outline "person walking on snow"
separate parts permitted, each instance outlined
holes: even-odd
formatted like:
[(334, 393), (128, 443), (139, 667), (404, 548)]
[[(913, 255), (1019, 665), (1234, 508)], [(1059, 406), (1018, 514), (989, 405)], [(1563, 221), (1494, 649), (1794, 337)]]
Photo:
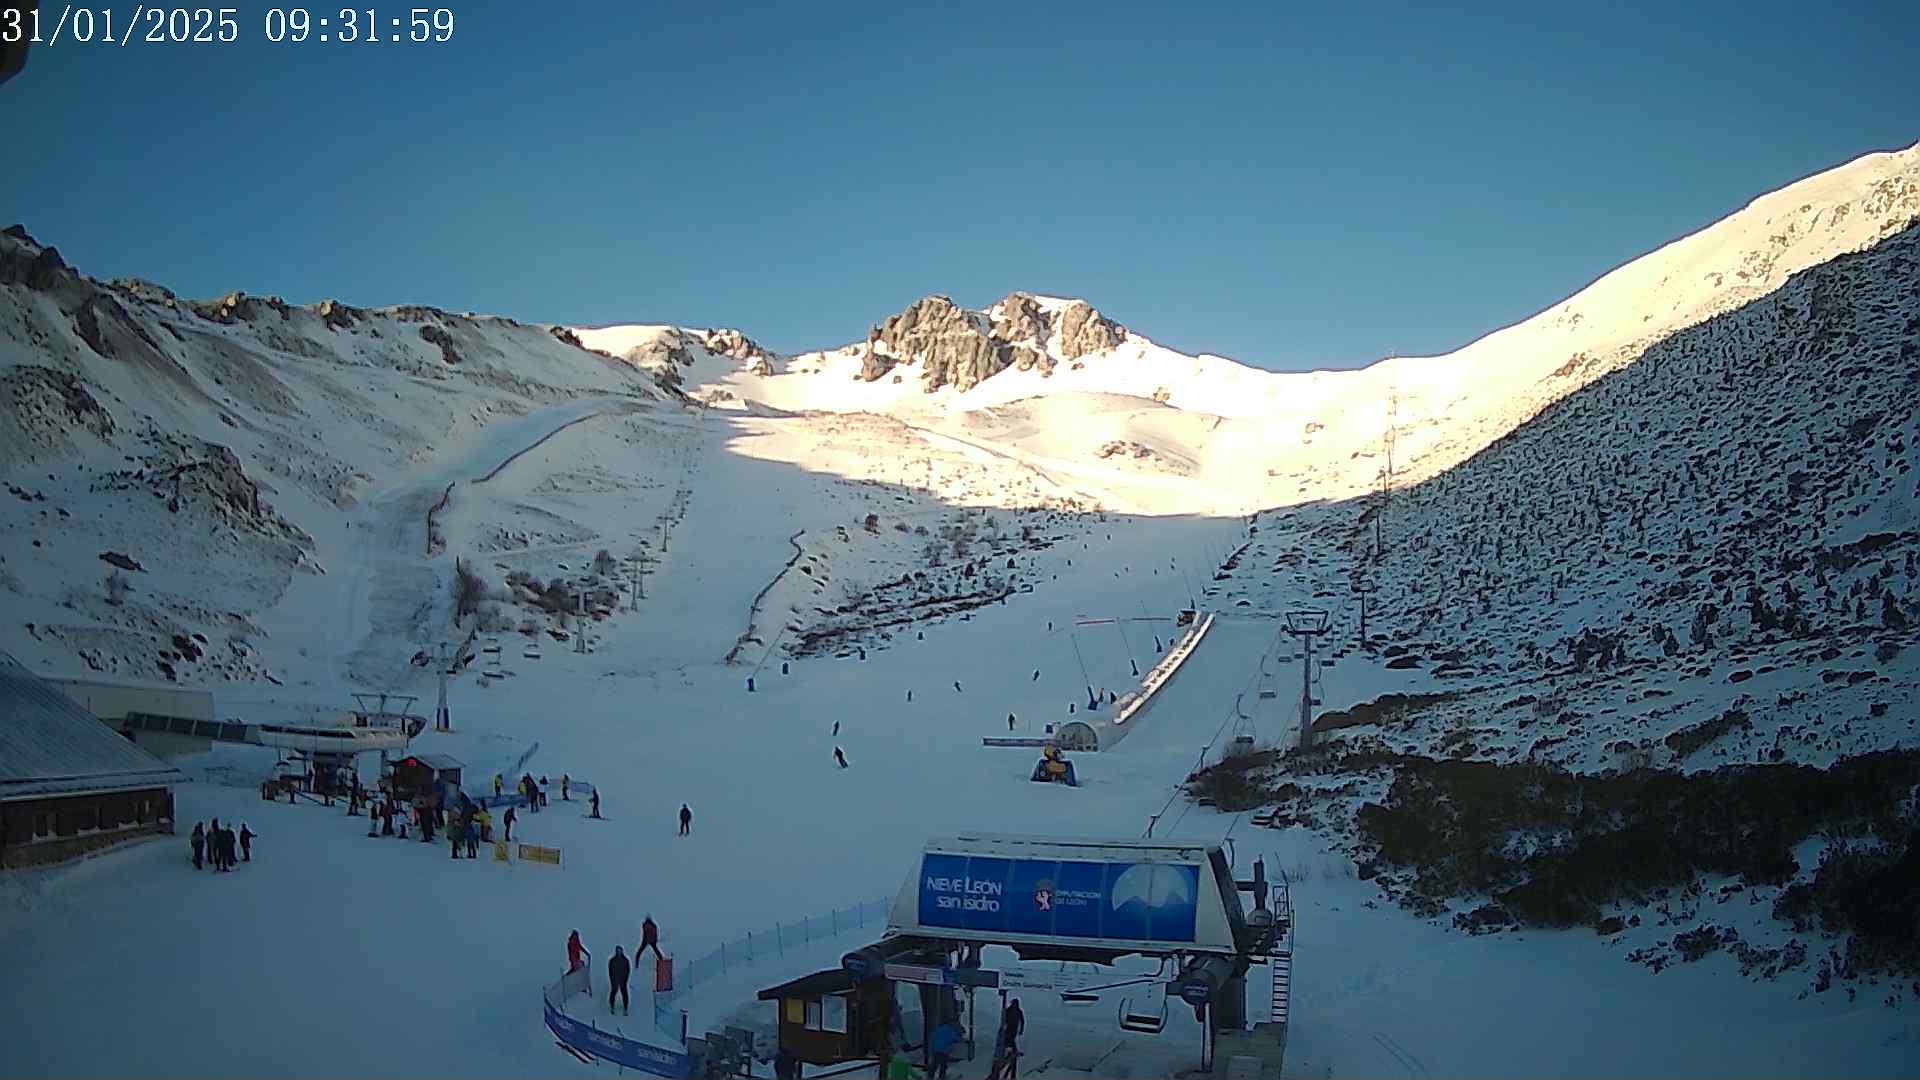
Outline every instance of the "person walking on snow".
[(206, 841), (206, 837), (203, 824), (196, 822), (190, 836), (190, 843), (193, 864), (196, 870), (203, 869), (203, 852)]
[(1017, 998), (1010, 1000), (1002, 1015), (1001, 1022), (996, 1038), (989, 1080), (1012, 1080), (1016, 1073), (1019, 1055), (1018, 1040), (1024, 1031), (1024, 1016)]
[(578, 929), (573, 929), (570, 934), (566, 944), (568, 956), (569, 971), (576, 970), (583, 967), (589, 955), (580, 939)]
[(503, 817), (504, 833), (504, 840), (511, 843), (511, 835), (513, 826), (516, 820), (516, 812), (514, 807), (508, 806)]
[(570, 787), (570, 776), (567, 774), (563, 774), (561, 782), (561, 788), (563, 801), (570, 801), (569, 797)]
[(627, 1014), (630, 1010), (630, 1001), (628, 983), (631, 967), (630, 963), (621, 946), (616, 945), (615, 951), (609, 960), (608, 970), (610, 985), (608, 1000), (609, 1012), (613, 1012), (614, 999), (618, 995), (622, 1004), (622, 1015)]
[(684, 802), (679, 812), (679, 835), (684, 836), (690, 835), (692, 812)]
[(958, 1025), (951, 1021), (943, 1021), (934, 1030), (927, 1045), (932, 1057), (927, 1071), (930, 1080), (946, 1080), (949, 1063), (954, 1046), (962, 1036)]
[(634, 955), (636, 962), (644, 951), (650, 947), (654, 950), (657, 959), (663, 959), (658, 943), (658, 928), (649, 913), (643, 920), (642, 929), (642, 940)]
[(1007, 720), (1009, 733), (1015, 729), (1016, 718), (1015, 714), (1010, 712)]
[(236, 864), (236, 836), (234, 830), (229, 826), (222, 829), (220, 846), (223, 865), (222, 869), (230, 872)]
[(250, 862), (251, 841), (258, 835), (251, 832), (244, 821), (238, 835), (242, 861)]
[(220, 858), (220, 848), (221, 828), (217, 817), (211, 819), (206, 836), (207, 852), (207, 859), (211, 868), (217, 871), (222, 869)]
[(596, 786), (591, 794), (590, 805), (590, 812), (588, 817), (595, 819), (601, 819), (600, 808), (600, 797)]
[(842, 749), (836, 746), (834, 750), (834, 757), (839, 766), (843, 769), (848, 768), (849, 766)]
[(500, 774), (496, 774), (493, 779), (493, 783), (494, 793), (496, 797), (501, 796), (503, 789), (503, 776)]
[(470, 815), (464, 822), (463, 828), (468, 859), (477, 859), (477, 849), (481, 828), (474, 815)]
[(460, 858), (460, 851), (462, 844), (462, 820), (456, 816), (447, 824), (446, 833), (450, 846), (450, 858), (456, 860)]

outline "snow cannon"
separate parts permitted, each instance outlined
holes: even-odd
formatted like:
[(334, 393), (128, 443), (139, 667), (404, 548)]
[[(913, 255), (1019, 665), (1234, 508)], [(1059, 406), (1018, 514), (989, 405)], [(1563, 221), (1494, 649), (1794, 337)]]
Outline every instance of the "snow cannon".
[(1048, 745), (1043, 750), (1042, 758), (1036, 765), (1030, 778), (1034, 782), (1046, 782), (1061, 783), (1077, 787), (1077, 777), (1072, 763), (1064, 757), (1057, 745)]

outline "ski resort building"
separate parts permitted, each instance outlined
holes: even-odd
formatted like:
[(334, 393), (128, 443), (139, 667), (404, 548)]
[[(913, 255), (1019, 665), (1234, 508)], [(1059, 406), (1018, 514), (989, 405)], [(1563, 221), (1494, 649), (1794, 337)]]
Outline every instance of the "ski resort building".
[(172, 785), (184, 779), (183, 774), (109, 727), (62, 691), (5, 654), (0, 652), (0, 869), (56, 862), (139, 836), (173, 831)]

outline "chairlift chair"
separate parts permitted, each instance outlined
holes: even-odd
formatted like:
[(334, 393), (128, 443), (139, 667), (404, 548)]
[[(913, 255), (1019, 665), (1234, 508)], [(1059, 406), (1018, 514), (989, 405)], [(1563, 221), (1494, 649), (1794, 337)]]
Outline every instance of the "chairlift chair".
[(1147, 1012), (1135, 1007), (1133, 998), (1123, 998), (1119, 1009), (1118, 1025), (1122, 1030), (1146, 1034), (1159, 1034), (1165, 1027), (1167, 1016), (1167, 1008), (1164, 990), (1148, 997), (1149, 1003), (1154, 996), (1159, 998), (1159, 1009), (1157, 1013)]
[(1277, 697), (1277, 690), (1273, 675), (1263, 669), (1259, 680), (1258, 695), (1259, 699), (1273, 699)]

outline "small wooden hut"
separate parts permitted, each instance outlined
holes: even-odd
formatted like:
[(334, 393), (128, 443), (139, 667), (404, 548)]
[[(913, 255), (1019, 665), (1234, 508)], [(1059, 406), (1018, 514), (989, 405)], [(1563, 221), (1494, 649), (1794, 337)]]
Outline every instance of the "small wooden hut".
[(393, 762), (390, 768), (391, 791), (395, 796), (404, 799), (423, 794), (433, 795), (448, 787), (457, 790), (461, 784), (463, 764), (444, 754), (422, 753), (411, 755)]
[(891, 981), (880, 978), (861, 979), (839, 967), (818, 972), (760, 991), (757, 998), (776, 1002), (779, 1046), (807, 1064), (828, 1065), (874, 1057), (885, 1039), (892, 1002)]

